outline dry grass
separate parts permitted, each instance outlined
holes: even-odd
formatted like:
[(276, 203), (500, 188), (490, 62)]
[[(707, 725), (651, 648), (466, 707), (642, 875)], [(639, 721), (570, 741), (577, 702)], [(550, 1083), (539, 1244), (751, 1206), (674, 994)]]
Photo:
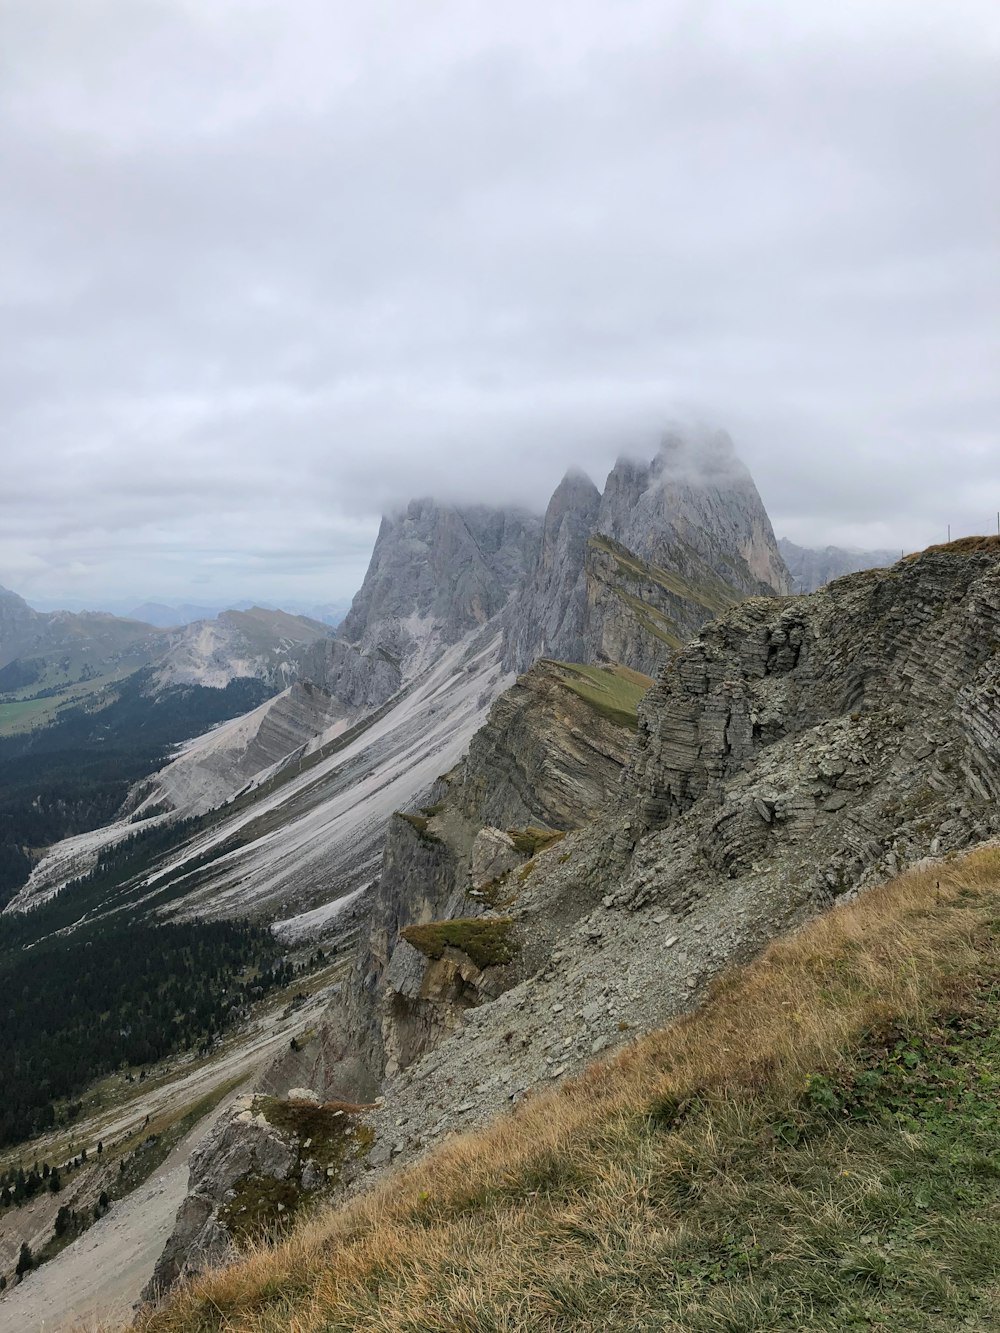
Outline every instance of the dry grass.
[(922, 551), (913, 553), (903, 558), (908, 562), (916, 560), (925, 554), (944, 553), (963, 555), (987, 553), (992, 554), (1000, 554), (1000, 535), (970, 535), (950, 542), (930, 546)]
[[(822, 1096), (840, 1077), (851, 1085), (874, 1033), (921, 1030), (943, 1012), (963, 1012), (984, 976), (1000, 977), (1000, 956), (994, 930), (1000, 907), (1000, 852), (982, 850), (945, 867), (911, 872), (771, 945), (755, 962), (720, 979), (702, 1009), (552, 1092), (530, 1099), (482, 1131), (451, 1139), (421, 1162), (344, 1207), (315, 1214), (276, 1248), (260, 1246), (231, 1268), (205, 1276), (139, 1324), (144, 1333), (205, 1333), (209, 1330), (282, 1333), (521, 1333), (575, 1329), (690, 1333), (784, 1329), (946, 1329), (962, 1303), (1000, 1289), (1000, 1193), (988, 1196), (983, 1217), (949, 1175), (930, 1205), (908, 1202), (911, 1182), (934, 1172), (933, 1128), (918, 1119), (820, 1120)], [(945, 1118), (962, 1098), (930, 1097)], [(979, 1081), (1000, 1074), (979, 1054)]]

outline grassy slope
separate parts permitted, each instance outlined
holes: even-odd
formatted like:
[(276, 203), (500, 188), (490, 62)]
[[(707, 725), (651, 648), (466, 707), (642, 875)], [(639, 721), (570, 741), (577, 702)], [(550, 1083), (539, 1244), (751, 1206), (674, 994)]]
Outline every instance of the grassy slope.
[(703, 1009), (561, 1088), (535, 1097), (485, 1130), (448, 1141), (423, 1161), (342, 1209), (319, 1213), (275, 1249), (262, 1246), (233, 1268), (207, 1276), (140, 1325), (148, 1333), (192, 1333), (196, 1330), (407, 1333), (521, 1333), (561, 1330), (694, 1333), (760, 1330), (986, 1330), (1000, 1294), (1000, 852), (984, 849), (947, 867), (910, 873), (769, 947), (758, 961), (721, 979)]
[(559, 672), (563, 684), (601, 715), (617, 725), (636, 730), (638, 704), (652, 684), (651, 678), (623, 666), (592, 666), (574, 663), (552, 662)]
[[(53, 672), (47, 673), (40, 681), (19, 691), (10, 691), (0, 695), (0, 736), (20, 734), (53, 721), (61, 711), (74, 705), (97, 700), (103, 691), (135, 670), (134, 665), (118, 670), (109, 672), (85, 681), (63, 680)], [(48, 697), (34, 697), (42, 688), (57, 687), (59, 692)]]

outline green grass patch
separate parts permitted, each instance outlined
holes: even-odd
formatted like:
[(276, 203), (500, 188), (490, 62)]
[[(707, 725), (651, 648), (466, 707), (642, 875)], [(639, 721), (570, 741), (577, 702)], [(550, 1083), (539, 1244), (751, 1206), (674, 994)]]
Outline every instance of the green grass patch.
[(405, 812), (397, 812), (397, 817), (409, 825), (417, 835), (420, 841), (428, 845), (439, 845), (442, 841), (429, 827), (430, 819), (427, 815)]
[(573, 663), (552, 662), (559, 672), (562, 683), (600, 715), (616, 725), (633, 730), (637, 730), (639, 702), (652, 684), (651, 678), (620, 665), (592, 666)]
[(510, 917), (492, 918), (460, 918), (405, 927), (400, 931), (400, 936), (431, 960), (439, 960), (450, 947), (463, 951), (479, 968), (506, 964), (512, 961), (521, 947), (513, 933), (513, 923)]
[(531, 858), (546, 848), (561, 840), (566, 836), (564, 831), (550, 829), (537, 826), (530, 825), (523, 829), (509, 828), (507, 833), (517, 851)]

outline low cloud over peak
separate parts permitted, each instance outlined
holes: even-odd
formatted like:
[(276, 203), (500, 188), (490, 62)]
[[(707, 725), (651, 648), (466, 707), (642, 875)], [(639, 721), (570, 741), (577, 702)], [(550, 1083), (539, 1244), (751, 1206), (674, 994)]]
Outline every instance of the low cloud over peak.
[(619, 453), (651, 457), (670, 419), (707, 420), (730, 430), (781, 532), (802, 543), (919, 546), (945, 533), (988, 528), (997, 509), (996, 250), (999, 20), (987, 3), (800, 4), (750, 14), (716, 3), (444, 5), (271, 5), (7, 0), (0, 84), (0, 431), (3, 471), (0, 579), (29, 596), (243, 597), (316, 601), (349, 594), (360, 580), (381, 511), (415, 494), (521, 503), (537, 511), (572, 462), (600, 481)]

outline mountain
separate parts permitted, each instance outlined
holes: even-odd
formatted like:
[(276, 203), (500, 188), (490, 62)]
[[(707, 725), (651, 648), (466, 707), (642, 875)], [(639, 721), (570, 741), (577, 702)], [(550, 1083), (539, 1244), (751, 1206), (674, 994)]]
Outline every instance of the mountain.
[(690, 438), (668, 435), (651, 463), (620, 459), (608, 477), (602, 493), (583, 475), (571, 472), (553, 495), (543, 524), (541, 547), (525, 588), (510, 609), (506, 626), (504, 662), (509, 669), (526, 670), (539, 655), (584, 662), (608, 660), (648, 673), (711, 618), (745, 596), (789, 591), (790, 581), (757, 489), (726, 434)]
[[(665, 664), (649, 692), (611, 666), (572, 671), (542, 662), (495, 703), (462, 763), (445, 774), (423, 809), (391, 820), (365, 942), (322, 1030), (268, 1071), (266, 1086), (272, 1099), (298, 1087), (335, 1106), (368, 1105), (358, 1152), (374, 1172), (412, 1160), (447, 1133), (488, 1120), (535, 1090), (581, 1071), (591, 1058), (690, 1011), (720, 969), (750, 956), (775, 935), (907, 867), (969, 847), (1000, 834), (1000, 661), (992, 647), (1000, 635), (1000, 539), (930, 550), (893, 568), (854, 574), (806, 598), (752, 598), (726, 612)], [(236, 1178), (229, 1166), (241, 1140), (263, 1162), (279, 1140), (301, 1162), (302, 1140), (242, 1111), (235, 1121), (222, 1121), (194, 1164), (192, 1208), (183, 1214), (158, 1276), (164, 1281), (230, 1251), (221, 1199), (266, 1191), (267, 1168)], [(317, 1198), (314, 1180), (285, 1172), (281, 1198), (286, 1211)]]
[[(43, 848), (69, 838), (72, 847), (57, 851), (36, 882), (47, 893), (60, 876), (91, 867), (75, 840), (99, 828), (121, 811), (131, 785), (164, 763), (178, 744), (253, 707), (300, 677), (296, 656), (331, 636), (329, 626), (282, 612), (251, 608), (171, 631), (101, 613), (36, 612), (20, 597), (5, 590), (0, 593), (0, 904), (19, 896)], [(278, 735), (291, 740), (296, 732), (276, 718), (263, 742), (229, 758), (231, 788), (205, 776), (201, 785), (222, 801), (241, 784), (243, 770), (270, 754)], [(93, 856), (115, 836), (85, 843)], [(118, 838), (130, 831), (119, 821)]]
[[(374, 878), (388, 817), (420, 800), (438, 775), (456, 763), (496, 697), (538, 655), (587, 663), (608, 660), (648, 676), (666, 655), (718, 611), (763, 588), (756, 573), (787, 581), (760, 498), (726, 436), (703, 443), (668, 438), (650, 464), (619, 461), (601, 494), (583, 474), (571, 474), (556, 490), (543, 521), (520, 511), (419, 500), (383, 520), (365, 580), (335, 637), (301, 621), (279, 653), (273, 647), (280, 625), (266, 621), (270, 653), (261, 662), (241, 639), (227, 641), (216, 671), (217, 635), (247, 636), (246, 620), (228, 612), (216, 622), (188, 627), (172, 639), (168, 668), (159, 665), (160, 680), (222, 683), (233, 669), (277, 683), (310, 682), (314, 690), (279, 696), (247, 718), (201, 738), (135, 792), (132, 817), (168, 810), (185, 819), (218, 808), (211, 829), (177, 849), (168, 877), (189, 887), (169, 910), (278, 916), (300, 913), (360, 890)], [(37, 887), (52, 884), (52, 859), (41, 863), (16, 905), (30, 905)], [(277, 755), (276, 737), (288, 736), (287, 755)]]
[(160, 635), (151, 625), (98, 612), (36, 612), (19, 595), (0, 587), (0, 692), (31, 687), (35, 689), (65, 684), (111, 672), (119, 674), (138, 669), (151, 661), (161, 642)]
[(792, 577), (792, 590), (798, 593), (806, 593), (814, 591), (836, 578), (865, 569), (890, 566), (902, 557), (902, 552), (882, 550), (865, 551), (851, 550), (830, 546), (823, 548), (808, 548), (799, 546), (782, 537), (777, 545)]
[(453, 507), (422, 500), (411, 502), (401, 515), (383, 519), (365, 580), (341, 626), (340, 635), (364, 653), (379, 652), (399, 664), (402, 678), (470, 631), (482, 627), (503, 609), (512, 593), (521, 586), (538, 548), (539, 520), (520, 510), (504, 511), (481, 506)]
[(200, 621), (171, 632), (155, 665), (157, 681), (161, 684), (197, 684), (220, 689), (239, 676), (264, 680), (274, 685), (282, 685), (299, 677), (296, 654), (301, 650), (331, 637), (332, 630), (325, 624), (278, 610), (252, 607), (245, 611), (230, 610), (209, 621)]
[[(165, 603), (148, 601), (128, 611), (127, 616), (161, 628), (175, 628), (197, 621), (211, 620), (228, 610), (245, 611), (253, 608), (256, 603), (236, 601), (220, 605), (211, 605), (184, 603)], [(350, 601), (337, 600), (315, 604), (308, 604), (286, 601), (283, 606), (284, 610), (298, 616), (320, 622), (334, 628), (340, 623), (350, 606)]]
[[(77, 700), (111, 682), (148, 666), (154, 669), (153, 681), (158, 685), (197, 684), (220, 689), (240, 676), (262, 680), (279, 687), (298, 674), (293, 663), (295, 651), (332, 636), (330, 625), (282, 611), (257, 607), (222, 612), (218, 617), (169, 629), (101, 612), (36, 612), (18, 595), (0, 587), (0, 704), (36, 702), (27, 721), (32, 725), (46, 721), (62, 699)], [(5, 727), (0, 714), (0, 733)]]

